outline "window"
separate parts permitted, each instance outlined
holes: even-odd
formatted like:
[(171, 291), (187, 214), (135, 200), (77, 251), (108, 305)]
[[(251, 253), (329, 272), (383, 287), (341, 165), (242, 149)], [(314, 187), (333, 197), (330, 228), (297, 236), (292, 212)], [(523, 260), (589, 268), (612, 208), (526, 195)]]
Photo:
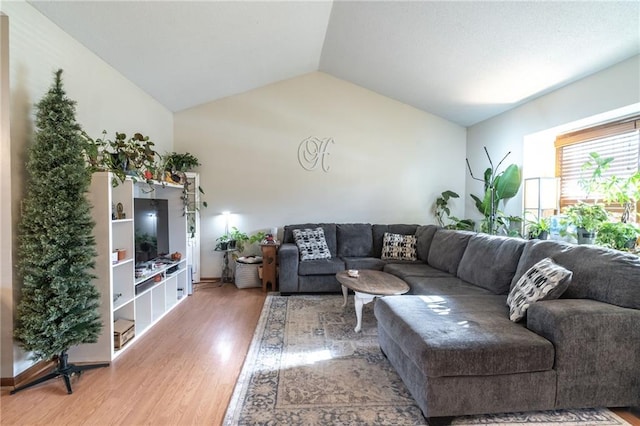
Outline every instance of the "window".
[[(589, 160), (590, 153), (596, 152), (602, 157), (614, 157), (609, 167), (603, 174), (603, 179), (614, 175), (620, 178), (626, 178), (635, 174), (639, 169), (640, 137), (640, 116), (634, 116), (615, 122), (576, 131), (558, 136), (555, 141), (556, 153), (556, 176), (561, 177), (560, 202), (560, 208), (574, 204), (579, 200), (592, 201), (602, 200), (602, 194), (592, 193), (585, 199), (586, 194), (579, 184), (580, 179), (589, 177), (592, 172), (582, 170), (583, 164)], [(614, 204), (606, 207), (613, 215), (619, 217), (622, 212), (622, 206)], [(632, 221), (637, 217), (632, 215)]]

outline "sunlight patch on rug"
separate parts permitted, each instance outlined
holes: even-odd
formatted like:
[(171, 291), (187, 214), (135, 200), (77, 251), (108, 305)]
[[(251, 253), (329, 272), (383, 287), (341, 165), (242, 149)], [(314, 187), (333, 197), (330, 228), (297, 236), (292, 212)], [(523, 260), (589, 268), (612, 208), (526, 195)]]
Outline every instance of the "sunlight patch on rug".
[[(342, 295), (290, 296), (286, 297), (270, 294), (267, 298), (248, 354), (225, 417), (224, 426), (266, 424), (289, 425), (427, 425), (424, 417), (396, 372), (381, 352), (377, 340), (377, 330), (372, 304), (365, 305), (361, 333), (354, 333), (355, 317), (352, 295), (346, 308), (342, 308)], [(575, 410), (460, 417), (455, 419), (453, 424), (466, 425), (574, 425), (627, 425), (624, 421), (606, 409)]]

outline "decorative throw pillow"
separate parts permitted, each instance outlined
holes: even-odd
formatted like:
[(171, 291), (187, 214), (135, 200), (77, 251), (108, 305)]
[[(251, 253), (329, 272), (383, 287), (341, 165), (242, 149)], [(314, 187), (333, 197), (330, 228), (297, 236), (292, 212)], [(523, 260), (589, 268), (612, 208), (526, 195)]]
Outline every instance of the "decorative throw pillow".
[(510, 319), (515, 322), (519, 321), (526, 316), (526, 312), (529, 306), (536, 301), (556, 299), (560, 297), (568, 287), (571, 281), (572, 276), (572, 272), (555, 263), (549, 258), (545, 258), (534, 265), (522, 276), (511, 290), (507, 299), (507, 304), (510, 309)]
[(417, 239), (415, 235), (404, 235), (385, 232), (383, 240), (381, 259), (386, 260), (394, 259), (395, 260), (404, 260), (413, 261), (417, 260)]
[(315, 229), (294, 229), (293, 232), (294, 239), (299, 250), (301, 261), (323, 259), (330, 259), (331, 255), (325, 239), (323, 228), (319, 227)]

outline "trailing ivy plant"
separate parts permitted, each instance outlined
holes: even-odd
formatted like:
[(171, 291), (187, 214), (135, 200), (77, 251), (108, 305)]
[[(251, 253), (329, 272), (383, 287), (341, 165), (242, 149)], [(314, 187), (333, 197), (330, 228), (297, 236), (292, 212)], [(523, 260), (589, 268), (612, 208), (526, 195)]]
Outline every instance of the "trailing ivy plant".
[(154, 148), (154, 143), (150, 140), (149, 136), (145, 136), (140, 133), (136, 133), (128, 139), (125, 133), (116, 132), (113, 140), (107, 138), (107, 133), (105, 129), (101, 138), (93, 139), (85, 133), (83, 133), (85, 141), (85, 157), (91, 171), (109, 171), (115, 175), (111, 185), (116, 186), (130, 176), (134, 179), (140, 178), (150, 183), (156, 174), (157, 168), (156, 162), (158, 155)]

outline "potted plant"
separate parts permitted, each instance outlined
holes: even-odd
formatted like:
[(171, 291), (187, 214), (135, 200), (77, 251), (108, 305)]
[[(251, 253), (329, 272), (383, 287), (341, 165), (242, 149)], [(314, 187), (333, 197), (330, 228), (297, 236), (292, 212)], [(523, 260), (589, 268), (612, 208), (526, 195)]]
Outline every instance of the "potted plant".
[(245, 244), (252, 244), (261, 241), (265, 238), (266, 234), (263, 232), (259, 232), (254, 234), (250, 236), (245, 233), (241, 231), (236, 227), (232, 227), (230, 234), (230, 238), (235, 242), (235, 246), (241, 254), (245, 248)]
[(601, 225), (608, 221), (609, 217), (607, 212), (601, 204), (591, 204), (580, 202), (566, 208), (566, 218), (563, 220), (568, 224), (575, 226), (576, 230), (578, 244), (594, 244), (597, 232)]
[(181, 153), (171, 152), (161, 158), (160, 172), (165, 175), (158, 178), (166, 180), (176, 183), (183, 183), (186, 181), (186, 177), (185, 173), (201, 165), (197, 157), (189, 153)]
[(500, 200), (504, 201), (513, 197), (518, 193), (522, 179), (520, 168), (515, 164), (511, 164), (503, 170), (499, 172), (500, 167), (504, 161), (510, 154), (510, 151), (505, 155), (495, 167), (486, 147), (484, 149), (490, 165), (484, 172), (482, 179), (474, 177), (468, 158), (466, 161), (472, 179), (483, 182), (485, 194), (481, 197), (471, 194), (477, 208), (484, 217), (481, 227), (481, 231), (491, 234), (496, 234), (500, 225), (498, 209)]
[(507, 235), (513, 237), (522, 237), (522, 225), (524, 221), (522, 217), (518, 216), (504, 216), (502, 219), (504, 229)]
[[(475, 224), (475, 222), (469, 219), (459, 219), (454, 216), (450, 216), (450, 210), (448, 204), (449, 200), (453, 198), (459, 198), (458, 194), (449, 190), (447, 190), (441, 193), (441, 196), (436, 199), (434, 212), (439, 225), (446, 229), (466, 230), (473, 231)], [(449, 223), (444, 222), (446, 218)]]
[(217, 238), (216, 241), (218, 242), (215, 248), (215, 250), (222, 251), (228, 250), (230, 248), (229, 245), (231, 238), (229, 234), (223, 234), (223, 235)]
[(636, 204), (640, 198), (640, 170), (633, 175), (626, 178), (620, 178), (614, 175), (605, 180), (602, 184), (602, 188), (604, 193), (604, 198), (607, 203), (617, 203), (622, 206), (623, 212), (620, 221), (626, 223), (631, 220), (631, 216)]
[(147, 137), (138, 132), (128, 139), (125, 133), (116, 132), (114, 140), (107, 139), (105, 130), (103, 136), (94, 140), (85, 133), (83, 135), (85, 142), (85, 157), (92, 171), (109, 171), (116, 175), (112, 183), (115, 187), (120, 182), (124, 182), (127, 176), (140, 177), (147, 181), (151, 180), (155, 173), (157, 152), (153, 149), (154, 143)]
[(547, 240), (550, 230), (551, 223), (549, 218), (541, 217), (543, 218), (535, 218), (530, 220), (526, 220), (527, 230), (527, 234), (529, 239), (536, 239)]
[(640, 236), (640, 230), (637, 225), (632, 223), (612, 222), (606, 222), (599, 228), (596, 241), (600, 245), (619, 250), (627, 251), (632, 250), (636, 247), (637, 241)]

